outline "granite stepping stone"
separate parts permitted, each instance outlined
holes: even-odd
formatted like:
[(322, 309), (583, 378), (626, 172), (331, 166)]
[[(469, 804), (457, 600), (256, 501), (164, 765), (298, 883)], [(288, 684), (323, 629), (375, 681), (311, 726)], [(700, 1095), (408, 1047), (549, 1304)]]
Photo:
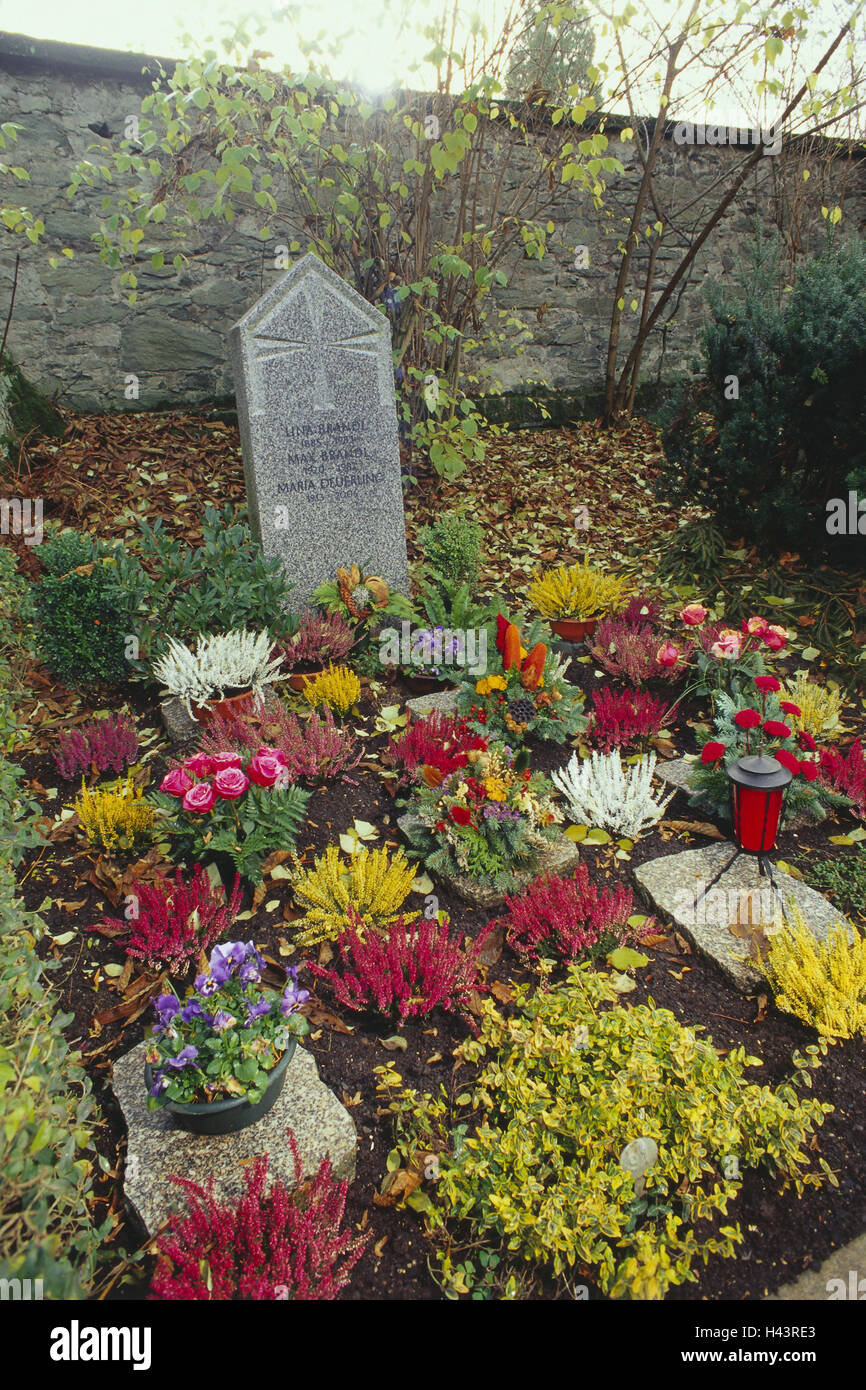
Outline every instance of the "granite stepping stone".
[[(507, 893), (486, 886), (467, 876), (454, 876), (436, 875), (443, 885), (473, 907), (491, 909), (502, 905), (508, 897), (524, 891), (536, 878), (548, 874), (567, 875), (579, 861), (579, 847), (569, 838), (563, 834), (551, 842), (550, 848), (540, 854), (536, 868), (517, 874), (518, 886)], [(398, 818), (397, 825), (406, 836), (414, 819), (409, 813)]]
[(457, 692), (452, 690), (446, 690), (418, 696), (406, 702), (406, 709), (416, 716), (421, 717), (433, 712), (457, 715)]
[(765, 979), (739, 956), (746, 956), (750, 942), (727, 930), (732, 923), (772, 925), (781, 911), (794, 904), (802, 914), (805, 924), (819, 942), (824, 940), (833, 924), (842, 922), (854, 936), (849, 922), (824, 896), (773, 864), (773, 878), (779, 893), (774, 893), (766, 875), (761, 876), (756, 856), (743, 853), (736, 855), (736, 846), (728, 841), (657, 858), (638, 867), (634, 872), (638, 887), (655, 911), (670, 919), (699, 955), (714, 962), (737, 989), (750, 994), (767, 987)]
[(351, 1182), (355, 1175), (357, 1136), (351, 1115), (319, 1078), (313, 1054), (298, 1045), (288, 1066), (283, 1090), (272, 1110), (258, 1122), (236, 1133), (223, 1136), (197, 1136), (179, 1128), (167, 1110), (148, 1111), (144, 1081), (144, 1056), (147, 1045), (144, 1041), (114, 1063), (112, 1085), (129, 1130), (123, 1191), (151, 1235), (173, 1210), (186, 1211), (182, 1190), (169, 1181), (174, 1174), (204, 1185), (212, 1176), (218, 1200), (243, 1194), (245, 1164), (258, 1155), (269, 1154), (268, 1181), (278, 1178), (289, 1188), (295, 1187), (295, 1169), (286, 1131), (291, 1127), (298, 1143), (304, 1179), (315, 1173), (324, 1157), (329, 1156), (336, 1178)]

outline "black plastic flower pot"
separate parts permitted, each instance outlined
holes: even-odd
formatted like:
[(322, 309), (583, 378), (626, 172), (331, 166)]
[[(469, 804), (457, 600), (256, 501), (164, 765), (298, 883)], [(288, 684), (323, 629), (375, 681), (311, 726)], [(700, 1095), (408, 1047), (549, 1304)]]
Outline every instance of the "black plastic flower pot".
[[(236, 1133), (256, 1123), (273, 1108), (283, 1088), (287, 1069), (296, 1048), (296, 1038), (291, 1036), (283, 1056), (272, 1070), (267, 1088), (259, 1101), (252, 1105), (245, 1096), (229, 1097), (219, 1101), (187, 1104), (168, 1101), (161, 1108), (173, 1115), (179, 1127), (191, 1133), (214, 1136)], [(154, 1081), (153, 1069), (149, 1063), (145, 1063), (144, 1078), (146, 1089), (150, 1092)]]
[[(218, 872), (224, 888), (227, 902), (230, 900), (237, 872), (231, 856), (225, 852), (216, 852), (211, 857), (209, 862), (213, 863)], [(251, 910), (254, 892), (254, 885), (248, 880), (241, 876), (240, 885), (240, 892), (241, 896), (239, 912)]]

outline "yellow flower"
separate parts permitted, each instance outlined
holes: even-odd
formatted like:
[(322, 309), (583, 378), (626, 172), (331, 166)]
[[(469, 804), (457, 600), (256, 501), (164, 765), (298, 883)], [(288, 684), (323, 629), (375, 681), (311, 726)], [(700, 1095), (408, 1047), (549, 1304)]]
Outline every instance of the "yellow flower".
[(528, 653), (526, 649), (521, 646), (520, 651), (520, 660), (523, 661), (527, 657)]
[(507, 798), (507, 788), (502, 778), (490, 777), (484, 781), (484, 790), (489, 800), (496, 801), (505, 801)]
[(488, 686), (490, 690), (507, 690), (507, 681), (502, 675), (493, 675), (487, 678)]
[(485, 678), (485, 679), (478, 681), (475, 688), (477, 693), (481, 695), (488, 695), (490, 687), (489, 678)]

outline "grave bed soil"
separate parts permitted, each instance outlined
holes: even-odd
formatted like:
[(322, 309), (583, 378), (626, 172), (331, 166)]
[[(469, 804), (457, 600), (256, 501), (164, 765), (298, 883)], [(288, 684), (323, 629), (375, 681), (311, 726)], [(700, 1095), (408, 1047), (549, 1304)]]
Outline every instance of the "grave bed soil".
[[(465, 1022), (440, 1013), (405, 1025), (406, 1051), (388, 1052), (381, 1042), (394, 1028), (373, 1026), (346, 1011), (340, 1014), (324, 992), (306, 1044), (315, 1055), (322, 1079), (349, 1107), (359, 1135), (356, 1179), (347, 1193), (346, 1222), (372, 1232), (343, 1300), (431, 1300), (443, 1297), (430, 1271), (436, 1260), (414, 1212), (374, 1205), (392, 1140), (389, 1119), (380, 1115), (372, 1068), (393, 1060), (407, 1085), (429, 1091), (457, 1084), (450, 1053), (469, 1032)], [(866, 1039), (832, 1047), (815, 1075), (814, 1094), (837, 1107), (818, 1132), (818, 1150), (838, 1176), (839, 1187), (780, 1194), (771, 1178), (747, 1171), (741, 1192), (724, 1219), (739, 1223), (745, 1237), (736, 1258), (697, 1266), (698, 1281), (668, 1294), (674, 1300), (733, 1300), (762, 1298), (866, 1229)], [(66, 1033), (71, 1044), (83, 1050), (103, 1116), (96, 1144), (112, 1172), (98, 1175), (95, 1220), (112, 1210), (121, 1217), (111, 1242), (117, 1260), (105, 1266), (96, 1295), (121, 1299), (146, 1297), (150, 1260), (126, 1272), (124, 1260), (147, 1240), (143, 1225), (124, 1207), (121, 1182), (126, 1128), (109, 1086), (111, 1058), (127, 1051), (145, 1036), (145, 1018), (129, 1024), (109, 1023), (93, 1036), (92, 1017), (120, 1002), (108, 980), (93, 988), (92, 967), (124, 958), (116, 943), (85, 931), (105, 915), (117, 915), (97, 886), (84, 879), (97, 854), (79, 852), (71, 864), (36, 850), (26, 857), (20, 875), (25, 906), (36, 909), (50, 895), (54, 905), (42, 912), (52, 936), (79, 925), (80, 938), (62, 951), (45, 938), (38, 951), (60, 961), (49, 977), (62, 1009), (74, 1015)], [(703, 1025), (718, 1048), (744, 1047), (764, 1063), (751, 1074), (757, 1082), (777, 1084), (790, 1070), (792, 1052), (817, 1039), (814, 1033), (755, 997), (741, 996), (720, 973), (670, 936), (671, 952), (649, 949), (651, 964), (638, 971), (629, 1002), (653, 1000), (688, 1025)], [(385, 832), (378, 843), (398, 841), (390, 786), (361, 765), (354, 785), (341, 783), (316, 790), (310, 802), (308, 827), (301, 845), (307, 863), (357, 817), (376, 822)], [(638, 841), (627, 866), (613, 859), (613, 846), (583, 846), (581, 855), (595, 878), (629, 880), (629, 870), (650, 858), (705, 842), (698, 838), (683, 839), (670, 832), (667, 844), (657, 832)], [(58, 798), (42, 803), (51, 816), (75, 795), (76, 786), (59, 781), (50, 755), (34, 752), (21, 759), (29, 780), (45, 786), (58, 783)], [(242, 927), (276, 960), (289, 928), (262, 907)], [(476, 936), (489, 918), (436, 885), (439, 900), (461, 933)], [(825, 828), (807, 827), (781, 834), (777, 856), (791, 860), (802, 850), (827, 849)], [(521, 982), (535, 978), (507, 948), (488, 974), (488, 982)], [(124, 692), (141, 729), (159, 723), (159, 707), (135, 685)], [(533, 748), (533, 766), (547, 771), (566, 762), (571, 750), (547, 745)], [(694, 701), (679, 712), (676, 741), (679, 752), (694, 751), (694, 736), (685, 721), (699, 710)], [(666, 814), (686, 820), (706, 820), (679, 791)], [(169, 764), (167, 747), (150, 761), (152, 786)], [(597, 683), (590, 667), (571, 668), (587, 692)], [(266, 896), (290, 900), (285, 883), (271, 885)], [(387, 743), (387, 735), (366, 739), (367, 752), (375, 753)], [(542, 1281), (535, 1296), (545, 1300), (562, 1296)], [(86, 899), (73, 918), (59, 904)], [(399, 687), (388, 692), (382, 703), (405, 697)], [(460, 1089), (465, 1088), (470, 1068), (458, 1072)], [(340, 1017), (351, 1032), (339, 1031)], [(590, 1298), (599, 1296), (589, 1280)]]

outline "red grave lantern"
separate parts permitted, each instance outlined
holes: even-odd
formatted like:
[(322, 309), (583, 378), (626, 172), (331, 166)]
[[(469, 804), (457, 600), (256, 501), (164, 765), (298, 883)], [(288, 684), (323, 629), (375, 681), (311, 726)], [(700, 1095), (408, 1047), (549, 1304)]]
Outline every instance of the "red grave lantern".
[(739, 849), (760, 855), (775, 848), (785, 793), (792, 778), (792, 772), (774, 759), (753, 754), (739, 759), (725, 769), (729, 785), (731, 820), (734, 838)]

